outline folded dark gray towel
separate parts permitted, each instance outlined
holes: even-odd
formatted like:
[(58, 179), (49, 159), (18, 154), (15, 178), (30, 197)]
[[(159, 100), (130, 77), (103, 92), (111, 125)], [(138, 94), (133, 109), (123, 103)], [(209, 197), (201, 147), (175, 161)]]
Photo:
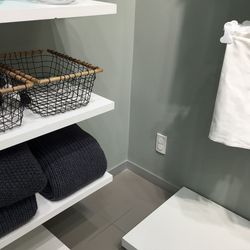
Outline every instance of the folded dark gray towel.
[(100, 177), (104, 174), (107, 168), (107, 162), (103, 151), (97, 141), (90, 135), (76, 125), (71, 126), (33, 140), (29, 142), (31, 150), (37, 159), (45, 173), (48, 183), (45, 189), (41, 193), (42, 195), (51, 200), (58, 200), (62, 199)]
[(14, 147), (9, 148), (0, 152), (0, 208), (8, 206), (13, 204), (19, 201), (34, 195), (36, 193), (41, 191), (45, 187), (47, 182), (46, 177), (43, 172), (39, 164), (31, 152), (27, 144), (21, 144)]
[(0, 208), (0, 237), (1, 237), (14, 230), (28, 222), (36, 213), (37, 209), (37, 205), (35, 196), (32, 196), (16, 203), (10, 206), (2, 208)]

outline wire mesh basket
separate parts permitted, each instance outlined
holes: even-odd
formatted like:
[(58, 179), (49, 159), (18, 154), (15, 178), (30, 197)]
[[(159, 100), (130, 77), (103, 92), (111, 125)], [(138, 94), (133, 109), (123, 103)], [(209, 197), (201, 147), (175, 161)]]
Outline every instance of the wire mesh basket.
[(34, 85), (26, 79), (11, 72), (6, 69), (2, 68), (0, 64), (0, 132), (5, 132), (5, 131), (21, 125), (23, 117), (23, 112), (25, 107), (29, 102), (29, 98), (25, 92)]
[(42, 116), (54, 115), (79, 108), (88, 104), (90, 99), (97, 73), (104, 71), (101, 68), (57, 52), (52, 50), (34, 50), (36, 51), (19, 52), (4, 54), (0, 56), (0, 61), (5, 64), (5, 66), (13, 72), (25, 78), (34, 83), (34, 86), (27, 91), (31, 101), (28, 106), (28, 108)]

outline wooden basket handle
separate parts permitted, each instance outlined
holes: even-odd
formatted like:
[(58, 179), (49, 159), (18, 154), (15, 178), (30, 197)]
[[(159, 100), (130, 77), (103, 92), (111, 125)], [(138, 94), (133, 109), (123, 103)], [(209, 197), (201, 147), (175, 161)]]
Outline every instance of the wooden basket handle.
[(6, 74), (15, 79), (20, 81), (24, 83), (25, 84), (15, 86), (13, 87), (4, 88), (0, 88), (0, 92), (1, 94), (5, 94), (9, 93), (23, 90), (27, 89), (32, 88), (34, 84), (32, 82), (21, 76), (16, 74), (8, 69), (7, 67), (1, 64), (0, 65), (0, 71), (1, 71)]

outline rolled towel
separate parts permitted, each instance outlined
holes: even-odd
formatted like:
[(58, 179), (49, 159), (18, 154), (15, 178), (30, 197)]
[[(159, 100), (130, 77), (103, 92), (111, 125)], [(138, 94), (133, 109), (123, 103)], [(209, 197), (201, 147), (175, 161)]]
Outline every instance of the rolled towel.
[(32, 196), (16, 203), (10, 206), (2, 208), (0, 208), (0, 237), (1, 237), (14, 230), (28, 222), (36, 213), (37, 209), (37, 205), (35, 196)]
[(0, 208), (8, 206), (29, 197), (42, 190), (46, 186), (47, 180), (39, 164), (35, 158), (32, 154), (27, 144), (22, 144), (0, 151)]
[(29, 142), (31, 150), (37, 159), (45, 173), (48, 181), (46, 188), (41, 193), (45, 198), (52, 200), (59, 200), (64, 198), (100, 177), (104, 174), (107, 168), (107, 161), (103, 151), (97, 141), (90, 135), (76, 125), (74, 125), (38, 138)]

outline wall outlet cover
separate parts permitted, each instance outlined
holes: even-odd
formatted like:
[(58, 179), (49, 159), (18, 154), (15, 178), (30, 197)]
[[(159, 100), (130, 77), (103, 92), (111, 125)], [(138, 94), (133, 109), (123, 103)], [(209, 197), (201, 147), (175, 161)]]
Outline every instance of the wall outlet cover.
[(167, 146), (167, 136), (163, 135), (159, 133), (157, 133), (156, 142), (156, 151), (161, 154), (165, 155), (166, 154)]

